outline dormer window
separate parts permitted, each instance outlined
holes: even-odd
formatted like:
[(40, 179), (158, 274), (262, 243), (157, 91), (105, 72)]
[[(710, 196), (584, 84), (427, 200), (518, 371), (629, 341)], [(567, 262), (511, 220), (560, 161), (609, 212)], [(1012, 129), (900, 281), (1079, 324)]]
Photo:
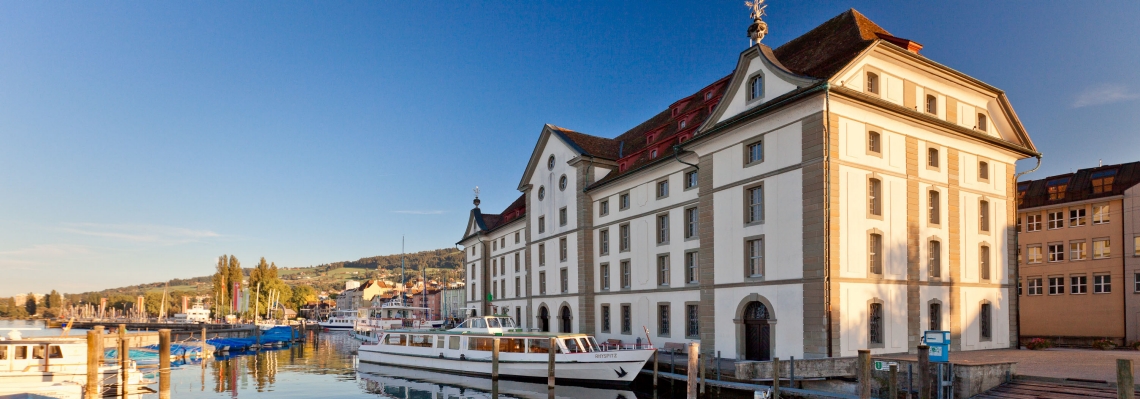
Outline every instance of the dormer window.
[(866, 92), (874, 94), (880, 94), (879, 85), (879, 76), (875, 73), (871, 72), (867, 72), (867, 87)]
[(650, 157), (651, 159), (655, 159), (656, 158), (658, 153), (656, 149), (654, 149), (650, 151)]
[(763, 97), (764, 84), (762, 75), (757, 75), (752, 78), (749, 83), (750, 90), (749, 95), (749, 100), (754, 100)]
[(985, 114), (979, 113), (977, 116), (977, 129), (983, 131), (987, 131), (987, 118)]
[(1112, 191), (1112, 183), (1113, 185), (1115, 175), (1117, 171), (1114, 169), (1112, 170), (1106, 170), (1093, 173), (1090, 178), (1092, 182), (1093, 193), (1096, 194), (1108, 192)]
[(682, 119), (679, 123), (679, 129), (683, 129), (687, 127), (687, 119), (683, 120)]
[(1018, 189), (1017, 200), (1018, 206), (1021, 206), (1028, 191), (1029, 187), (1029, 183), (1023, 183), (1018, 185)]
[(1069, 178), (1054, 179), (1047, 182), (1047, 187), (1049, 198), (1049, 200), (1061, 200), (1065, 199), (1065, 193), (1067, 189), (1067, 183), (1069, 182)]
[(926, 112), (932, 114), (937, 114), (937, 97), (933, 95), (926, 95)]
[(713, 96), (713, 92), (711, 91), (705, 93), (704, 98), (706, 101), (712, 99)]

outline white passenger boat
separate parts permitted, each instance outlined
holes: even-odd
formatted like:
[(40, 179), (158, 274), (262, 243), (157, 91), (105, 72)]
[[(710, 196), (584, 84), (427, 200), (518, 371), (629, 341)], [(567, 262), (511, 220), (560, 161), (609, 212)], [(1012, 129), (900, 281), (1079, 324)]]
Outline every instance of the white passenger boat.
[(202, 304), (199, 302), (183, 313), (174, 314), (174, 321), (182, 323), (205, 323), (210, 321), (210, 311), (204, 308)]
[[(479, 399), (491, 399), (499, 397), (530, 399), (546, 399), (550, 398), (547, 386), (543, 383), (503, 380), (498, 383), (497, 392), (499, 396), (495, 396), (492, 379), (404, 368), (405, 367), (360, 363), (356, 368), (358, 379), (368, 392), (379, 394), (383, 397), (406, 398), (427, 398), (431, 397)], [(586, 387), (570, 385), (559, 385), (554, 388), (553, 397), (560, 399), (576, 399), (580, 398), (599, 399), (637, 399), (636, 393), (622, 388), (610, 389)]]
[(632, 381), (653, 353), (653, 348), (647, 345), (601, 348), (593, 337), (585, 334), (561, 333), (527, 333), (516, 327), (512, 318), (501, 316), (483, 316), (466, 320), (456, 328), (446, 331), (386, 330), (380, 336), (378, 342), (362, 344), (358, 349), (358, 359), (363, 362), (409, 367), (469, 375), (490, 376), (492, 369), (492, 349), (495, 338), (500, 340), (499, 376), (506, 379), (531, 380), (546, 380), (548, 373), (548, 360), (551, 338), (555, 338), (555, 378), (561, 383), (583, 382), (624, 385)]
[(427, 320), (431, 309), (426, 307), (416, 307), (407, 305), (401, 298), (397, 297), (384, 303), (378, 308), (373, 307), (368, 310), (368, 317), (357, 324), (354, 330), (353, 337), (366, 342), (376, 342), (383, 330), (403, 329), (422, 330), (442, 327), (443, 320)]
[(366, 318), (364, 315), (367, 309), (360, 309), (358, 310), (337, 310), (333, 312), (327, 320), (319, 322), (318, 325), (323, 328), (329, 330), (337, 330), (350, 331), (354, 329), (360, 322)]
[[(0, 338), (0, 395), (29, 392), (68, 392), (86, 383), (87, 367), (87, 349), (86, 338), (70, 337), (22, 337), (18, 330), (13, 329), (6, 338)], [(121, 377), (118, 366), (105, 366), (98, 368), (102, 385), (119, 385)], [(141, 385), (146, 384), (133, 362), (128, 365), (129, 391), (134, 392)]]

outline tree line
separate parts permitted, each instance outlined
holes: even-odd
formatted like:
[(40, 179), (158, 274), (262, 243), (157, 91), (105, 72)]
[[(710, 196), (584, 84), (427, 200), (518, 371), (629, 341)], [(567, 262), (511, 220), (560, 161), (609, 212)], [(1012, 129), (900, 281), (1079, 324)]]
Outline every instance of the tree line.
[(60, 314), (63, 308), (63, 296), (54, 289), (48, 294), (42, 296), (42, 299), (37, 300), (35, 294), (29, 292), (23, 301), (17, 301), (16, 297), (0, 298), (0, 317), (19, 318), (39, 316), (46, 317), (54, 317)]

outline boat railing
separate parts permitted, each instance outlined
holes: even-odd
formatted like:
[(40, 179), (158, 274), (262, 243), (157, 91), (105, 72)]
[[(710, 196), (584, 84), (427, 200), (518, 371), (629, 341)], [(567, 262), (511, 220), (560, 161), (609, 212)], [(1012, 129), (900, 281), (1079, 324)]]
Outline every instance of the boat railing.
[(654, 346), (650, 344), (625, 344), (603, 343), (598, 343), (603, 352), (610, 351), (637, 350), (650, 350), (654, 349)]

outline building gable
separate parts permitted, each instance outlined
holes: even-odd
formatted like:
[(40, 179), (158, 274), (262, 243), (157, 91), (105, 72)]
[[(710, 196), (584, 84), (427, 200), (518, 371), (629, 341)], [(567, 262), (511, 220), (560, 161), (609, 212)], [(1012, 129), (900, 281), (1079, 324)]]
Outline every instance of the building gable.
[(701, 128), (702, 130), (729, 119), (770, 100), (798, 89), (810, 86), (818, 81), (812, 78), (795, 74), (782, 65), (775, 57), (770, 48), (761, 44), (752, 47), (741, 53), (735, 70), (723, 98)]

